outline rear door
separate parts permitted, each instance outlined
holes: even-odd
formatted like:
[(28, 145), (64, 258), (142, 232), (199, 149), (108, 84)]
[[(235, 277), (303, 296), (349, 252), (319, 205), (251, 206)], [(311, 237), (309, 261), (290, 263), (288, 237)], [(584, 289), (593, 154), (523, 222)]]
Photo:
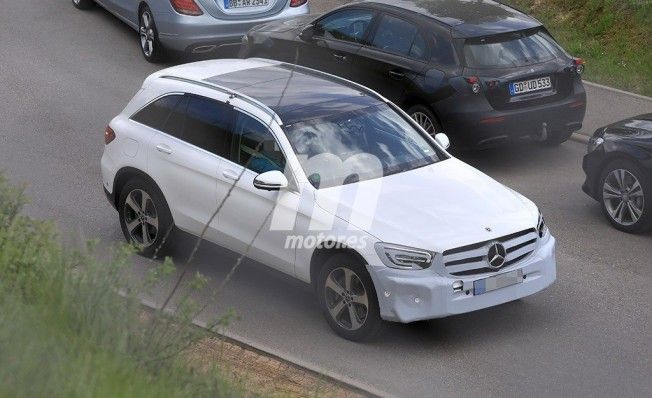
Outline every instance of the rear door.
[[(219, 203), (218, 181), (223, 165), (223, 160), (228, 152), (233, 113), (232, 107), (221, 102), (187, 93), (177, 103), (169, 116), (165, 118), (161, 128), (150, 142), (150, 150), (148, 173), (159, 185), (167, 200), (177, 226), (194, 234), (200, 234), (204, 227), (208, 223)], [(219, 221), (215, 217), (205, 238), (216, 241), (217, 236), (214, 232)]]
[(531, 30), (480, 38), (467, 39), (464, 44), (463, 51), (465, 66), (464, 75), (480, 77), (486, 90), (487, 99), (494, 109), (500, 110), (526, 107), (551, 102), (565, 98), (572, 92), (574, 79), (579, 78), (571, 67), (572, 59), (543, 29)]
[(391, 14), (383, 14), (379, 19), (368, 45), (362, 47), (355, 58), (352, 76), (353, 80), (377, 91), (390, 100), (398, 104), (402, 102), (408, 90), (412, 85), (415, 79), (423, 75), (429, 55), (429, 49), (423, 34), (417, 25), (406, 19)]
[(366, 9), (349, 8), (329, 14), (315, 23), (314, 34), (312, 40), (299, 43), (299, 64), (346, 78), (350, 78), (353, 58), (366, 41), (371, 26), (375, 15), (374, 11)]

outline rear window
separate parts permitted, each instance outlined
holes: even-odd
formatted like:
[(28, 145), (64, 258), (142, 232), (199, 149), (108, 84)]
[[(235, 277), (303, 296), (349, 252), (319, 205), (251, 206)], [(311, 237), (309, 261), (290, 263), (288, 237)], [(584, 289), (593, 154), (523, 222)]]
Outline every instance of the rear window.
[(473, 68), (501, 68), (525, 66), (545, 62), (565, 54), (564, 50), (544, 31), (516, 32), (512, 34), (494, 37), (466, 40), (464, 47), (464, 55), (467, 66)]

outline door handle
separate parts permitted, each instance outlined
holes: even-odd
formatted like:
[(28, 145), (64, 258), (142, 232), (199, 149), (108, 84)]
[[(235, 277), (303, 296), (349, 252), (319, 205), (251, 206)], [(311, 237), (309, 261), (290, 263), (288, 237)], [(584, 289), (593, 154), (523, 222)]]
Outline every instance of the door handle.
[(345, 62), (347, 60), (347, 56), (340, 54), (336, 53), (332, 55), (335, 58), (339, 61)]
[(402, 72), (398, 71), (392, 71), (394, 70), (390, 71), (389, 72), (390, 77), (395, 78), (393, 79), (399, 80), (403, 79), (405, 76), (406, 75)]
[(222, 174), (223, 174), (224, 177), (230, 180), (237, 180), (239, 176), (235, 171), (227, 169), (228, 170), (224, 170)]
[(156, 147), (157, 151), (168, 155), (173, 153), (172, 149), (168, 146), (164, 144), (158, 144)]

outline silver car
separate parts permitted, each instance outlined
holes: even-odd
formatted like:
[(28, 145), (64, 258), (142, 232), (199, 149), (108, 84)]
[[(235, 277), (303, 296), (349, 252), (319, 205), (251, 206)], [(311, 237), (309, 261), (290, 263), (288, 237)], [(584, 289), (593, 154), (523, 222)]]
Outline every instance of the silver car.
[(74, 6), (80, 9), (88, 9), (97, 3), (139, 32), (142, 53), (148, 62), (161, 62), (170, 51), (191, 54), (203, 54), (213, 52), (224, 46), (240, 45), (243, 35), (255, 25), (279, 19), (293, 17), (309, 13), (308, 0), (132, 0), (72, 0)]

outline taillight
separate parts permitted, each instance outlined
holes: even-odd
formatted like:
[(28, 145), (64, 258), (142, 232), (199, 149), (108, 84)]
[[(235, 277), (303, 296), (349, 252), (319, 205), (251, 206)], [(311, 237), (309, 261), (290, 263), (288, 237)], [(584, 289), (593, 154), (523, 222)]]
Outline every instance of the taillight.
[(573, 64), (575, 68), (576, 73), (580, 75), (584, 72), (585, 66), (585, 62), (583, 59), (579, 58), (575, 58), (573, 61)]
[(476, 94), (480, 93), (481, 88), (479, 78), (475, 76), (471, 76), (469, 77), (465, 77), (466, 82), (471, 85), (472, 92)]
[(183, 15), (198, 16), (204, 14), (200, 8), (194, 0), (170, 0), (170, 2), (175, 11)]
[(307, 3), (308, 0), (291, 0), (290, 3), (290, 7), (298, 7)]
[(104, 133), (104, 137), (105, 145), (107, 145), (113, 141), (116, 137), (115, 133), (111, 127), (107, 126)]

